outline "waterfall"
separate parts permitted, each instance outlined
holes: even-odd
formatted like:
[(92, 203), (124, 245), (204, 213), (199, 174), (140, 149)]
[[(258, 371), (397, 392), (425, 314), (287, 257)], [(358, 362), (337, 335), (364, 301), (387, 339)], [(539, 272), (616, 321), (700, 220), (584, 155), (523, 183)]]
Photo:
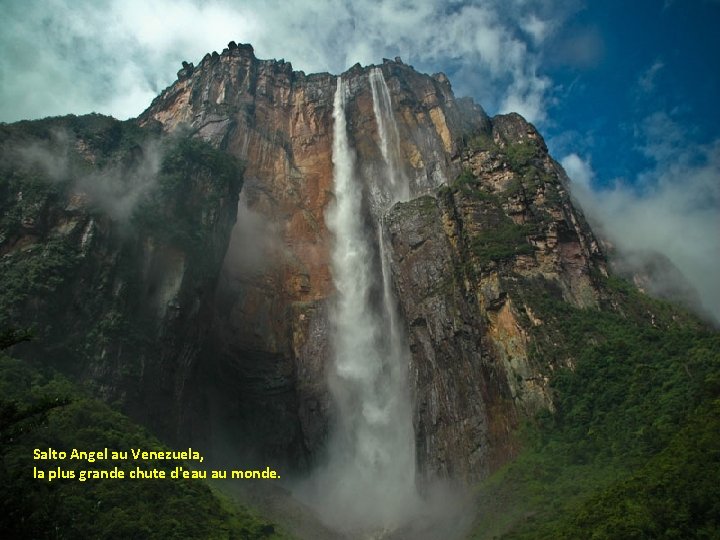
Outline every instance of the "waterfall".
[(391, 346), (394, 350), (393, 357), (397, 359), (399, 365), (407, 364), (409, 353), (404, 345), (404, 337), (398, 324), (397, 308), (392, 290), (388, 259), (383, 230), (384, 213), (395, 203), (401, 201), (407, 201), (410, 197), (408, 180), (402, 171), (400, 140), (399, 133), (393, 112), (390, 94), (381, 69), (373, 67), (368, 74), (373, 98), (373, 110), (380, 139), (380, 147), (386, 171), (386, 175), (390, 192), (389, 202), (383, 210), (378, 227), (378, 243), (380, 254), (383, 283), (383, 296), (385, 312), (389, 323)]
[[(329, 443), (327, 465), (316, 473), (313, 493), (309, 497), (327, 524), (348, 532), (360, 532), (392, 530), (404, 524), (411, 516), (419, 500), (415, 484), (415, 453), (410, 401), (406, 373), (408, 354), (403, 342), (391, 288), (381, 229), (377, 236), (368, 235), (362, 205), (362, 182), (355, 175), (355, 153), (348, 140), (345, 112), (346, 90), (342, 77), (338, 77), (333, 110), (334, 128), (332, 154), (336, 200), (327, 213), (327, 225), (335, 240), (331, 258), (331, 269), (337, 293), (331, 313), (333, 360), (329, 384), (336, 412)], [(388, 170), (396, 143), (386, 134), (398, 131), (393, 122), (388, 122), (389, 96), (383, 80), (381, 85), (374, 84), (386, 101), (377, 106), (376, 113), (384, 122), (381, 135)], [(392, 192), (398, 192), (400, 179), (396, 168), (388, 182), (396, 182)], [(378, 277), (378, 254), (381, 273)]]
[(409, 185), (405, 176), (402, 172), (400, 152), (400, 137), (392, 109), (392, 104), (389, 91), (381, 70), (377, 68), (371, 68), (369, 78), (373, 99), (373, 109), (380, 138), (380, 148), (387, 170), (387, 177), (391, 191), (390, 205), (400, 201), (405, 201), (409, 199)]

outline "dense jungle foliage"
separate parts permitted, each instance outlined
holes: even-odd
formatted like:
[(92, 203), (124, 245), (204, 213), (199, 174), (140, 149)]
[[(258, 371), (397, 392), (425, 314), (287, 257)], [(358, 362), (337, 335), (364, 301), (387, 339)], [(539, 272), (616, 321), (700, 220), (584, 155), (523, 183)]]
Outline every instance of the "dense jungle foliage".
[(551, 380), (557, 411), (543, 413), (524, 429), (525, 448), (518, 460), (498, 472), (480, 487), (478, 498), (481, 510), (473, 538), (542, 539), (581, 539), (718, 538), (720, 529), (720, 335), (670, 305), (646, 297), (624, 282), (611, 277), (606, 283), (610, 295), (603, 309), (576, 309), (560, 299), (561, 293), (539, 279), (522, 284), (516, 288), (516, 295), (544, 322), (535, 328), (535, 354), (548, 360), (571, 361), (572, 366), (556, 372)]
[[(201, 480), (144, 479), (132, 480), (126, 476), (136, 468), (157, 468), (169, 472), (179, 465), (189, 470), (190, 464), (174, 461), (149, 462), (139, 461), (33, 461), (33, 449), (53, 449), (70, 453), (72, 449), (129, 451), (132, 447), (147, 450), (168, 450), (157, 439), (103, 403), (90, 397), (66, 379), (46, 367), (36, 366), (0, 353), (0, 493), (0, 528), (5, 538), (23, 539), (128, 538), (182, 539), (195, 538), (253, 539), (281, 538), (272, 525), (239, 506), (232, 504)], [(85, 480), (61, 479), (50, 482), (34, 478), (33, 467), (48, 471), (59, 466), (66, 470), (110, 470), (117, 466), (126, 472), (125, 479)]]

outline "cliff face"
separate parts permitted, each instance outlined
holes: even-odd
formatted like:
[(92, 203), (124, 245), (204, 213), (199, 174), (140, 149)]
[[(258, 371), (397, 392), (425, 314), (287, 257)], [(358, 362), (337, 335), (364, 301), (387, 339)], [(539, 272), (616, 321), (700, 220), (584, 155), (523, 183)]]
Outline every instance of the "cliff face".
[(555, 367), (532, 354), (531, 327), (543, 325), (518, 293), (523, 287), (554, 286), (568, 303), (580, 307), (596, 307), (602, 295), (597, 278), (605, 273), (604, 261), (592, 234), (568, 200), (563, 170), (548, 156), (544, 143), (533, 127), (517, 115), (494, 117), (491, 129), (475, 135), (457, 159), (465, 172), (434, 196), (427, 196), (394, 207), (386, 223), (392, 248), (393, 274), (413, 354), (412, 385), (415, 391), (415, 418), (418, 461), (428, 473), (459, 478), (479, 477), (511, 458), (517, 449), (512, 435), (521, 419), (553, 405), (547, 377)]
[[(336, 78), (327, 74), (308, 75), (293, 71), (289, 63), (256, 59), (250, 46), (233, 44), (220, 55), (207, 55), (196, 68), (186, 64), (177, 82), (162, 93), (139, 119), (141, 124), (158, 121), (167, 133), (185, 129), (204, 138), (245, 162), (245, 179), (238, 221), (223, 270), (218, 296), (215, 343), (220, 344), (211, 356), (220, 357), (225, 387), (219, 412), (238, 440), (257, 440), (259, 454), (279, 460), (290, 449), (295, 463), (320, 451), (326, 440), (329, 402), (325, 370), (329, 359), (327, 301), (334, 291), (329, 269), (331, 238), (326, 227), (325, 212), (333, 197), (332, 140), (332, 110)], [(453, 158), (459, 150), (458, 135), (485, 128), (490, 122), (483, 111), (468, 100), (455, 100), (446, 77), (422, 75), (400, 62), (386, 61), (381, 68), (392, 95), (404, 159), (403, 168), (413, 193), (430, 192), (455, 176), (460, 166)], [(369, 213), (378, 213), (377, 202), (384, 198), (380, 184), (384, 168), (367, 69), (356, 65), (344, 75), (350, 95), (347, 113), (350, 136), (366, 186)], [(251, 263), (247, 262), (249, 250), (255, 254)], [(259, 418), (255, 411), (266, 411)]]
[[(549, 367), (531, 356), (527, 325), (543, 324), (510, 293), (520, 280), (540, 276), (557, 284), (566, 300), (577, 306), (596, 306), (600, 294), (590, 275), (605, 272), (599, 250), (587, 226), (568, 201), (563, 170), (551, 159), (539, 133), (516, 114), (491, 119), (469, 100), (455, 100), (445, 75), (423, 76), (396, 59), (379, 66), (389, 89), (400, 141), (401, 173), (409, 180), (411, 202), (394, 207), (385, 223), (394, 283), (412, 352), (411, 380), (418, 465), (427, 476), (479, 477), (514, 454), (513, 431), (521, 417), (553, 404), (546, 384)], [(332, 239), (325, 225), (325, 212), (332, 199), (332, 104), (336, 78), (326, 74), (307, 75), (293, 71), (289, 63), (255, 59), (251, 46), (231, 44), (222, 54), (207, 55), (197, 67), (185, 64), (177, 82), (161, 94), (140, 118), (140, 124), (158, 120), (167, 133), (186, 129), (246, 162), (246, 180), (236, 225), (218, 292), (215, 341), (227, 388), (221, 401), (231, 404), (225, 420), (247, 439), (255, 440), (261, 454), (278, 458), (290, 449), (296, 463), (317, 454), (326, 440), (329, 409), (325, 372), (329, 358), (327, 304), (334, 291), (328, 263)], [(350, 141), (357, 156), (357, 176), (364, 185), (368, 227), (384, 213), (384, 165), (368, 69), (357, 65), (342, 75), (349, 92), (346, 111)], [(247, 253), (255, 251), (258, 258), (248, 265)]]
[(182, 430), (202, 426), (201, 417), (205, 415), (197, 385), (187, 383), (198, 378), (197, 358), (208, 330), (215, 285), (235, 218), (242, 171), (236, 162), (201, 141), (161, 138), (159, 130), (96, 115), (84, 117), (68, 117), (3, 126), (0, 132), (2, 154), (0, 203), (3, 217), (0, 225), (1, 327), (32, 328), (35, 339), (16, 348), (16, 354), (59, 367), (76, 378), (89, 383), (102, 398), (119, 406), (169, 440), (176, 440)]
[[(107, 399), (117, 401), (172, 442), (202, 444), (220, 460), (225, 455), (299, 469), (316, 459), (326, 446), (331, 410), (326, 373), (331, 358), (328, 313), (335, 292), (329, 264), (333, 239), (324, 216), (334, 197), (332, 152), (334, 75), (297, 73), (286, 61), (257, 60), (250, 46), (232, 44), (220, 54), (207, 55), (197, 67), (185, 63), (177, 78), (134, 123), (94, 118), (58, 120), (63, 136), (50, 135), (57, 126), (44, 126), (22, 143), (63, 147), (61, 158), (76, 163), (55, 180), (46, 160), (19, 158), (4, 173), (2, 208), (14, 217), (2, 226), (3, 281), (16, 278), (18, 295), (3, 301), (14, 308), (4, 325), (42, 322), (42, 339), (26, 351), (28, 355), (55, 350), (57, 363), (79, 355), (66, 369), (93, 383)], [(363, 199), (368, 237), (381, 221), (391, 276), (412, 358), (409, 368), (417, 462), (424, 477), (479, 478), (509, 459), (517, 449), (512, 434), (522, 418), (553, 404), (546, 377), (555, 367), (536, 355), (531, 334), (543, 325), (523, 299), (523, 287), (547, 287), (575, 306), (592, 307), (604, 299), (596, 280), (605, 273), (603, 259), (589, 228), (567, 198), (565, 173), (550, 157), (540, 135), (517, 114), (490, 118), (470, 100), (455, 98), (445, 75), (421, 75), (397, 59), (372, 69), (355, 66), (342, 75), (348, 93), (345, 113)], [(399, 143), (398, 175), (408, 180), (407, 201), (389, 208), (386, 166), (369, 73), (378, 68), (387, 85)], [(93, 188), (99, 169), (137, 195), (124, 209), (103, 202), (109, 197)], [(37, 261), (49, 285), (41, 291), (19, 282), (30, 261)], [(127, 178), (152, 178), (151, 187), (127, 188)], [(176, 142), (164, 148), (154, 163), (151, 140)], [(236, 159), (244, 164), (244, 183), (239, 200)], [(6, 151), (12, 151), (13, 128), (5, 132)], [(28, 200), (30, 186), (36, 186), (37, 199)]]

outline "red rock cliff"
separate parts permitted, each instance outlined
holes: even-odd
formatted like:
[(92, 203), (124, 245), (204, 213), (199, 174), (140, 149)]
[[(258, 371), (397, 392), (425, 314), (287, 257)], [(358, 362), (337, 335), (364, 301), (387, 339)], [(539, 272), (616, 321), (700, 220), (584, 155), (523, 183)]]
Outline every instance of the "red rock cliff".
[[(380, 68), (388, 86), (401, 143), (402, 172), (409, 180), (412, 202), (395, 206), (386, 223), (394, 282), (413, 355), (411, 374), (418, 465), (428, 476), (480, 477), (506, 460), (514, 452), (513, 432), (522, 416), (552, 405), (546, 381), (548, 367), (529, 357), (527, 325), (540, 324), (512, 292), (518, 278), (541, 277), (556, 283), (567, 301), (580, 306), (595, 304), (599, 294), (590, 275), (603, 269), (599, 250), (587, 226), (568, 200), (563, 171), (548, 155), (539, 133), (516, 114), (492, 119), (470, 100), (455, 98), (445, 75), (422, 75), (400, 61), (385, 61)], [(162, 93), (140, 117), (141, 124), (158, 121), (166, 132), (189, 131), (243, 160), (246, 167), (238, 217), (216, 296), (214, 335), (205, 360), (218, 385), (211, 400), (216, 443), (234, 445), (252, 443), (260, 456), (300, 465), (321, 451), (326, 440), (329, 408), (325, 370), (328, 360), (327, 302), (334, 290), (328, 262), (332, 239), (325, 224), (325, 212), (333, 197), (332, 142), (332, 105), (336, 85), (334, 75), (294, 72), (288, 62), (256, 59), (251, 46), (230, 44), (221, 54), (206, 55), (197, 67), (185, 64), (176, 82)], [(357, 154), (358, 178), (364, 182), (368, 202), (384, 169), (367, 68), (356, 65), (342, 75), (349, 89), (347, 113), (349, 137)], [(500, 230), (510, 237), (482, 242), (482, 232)], [(498, 241), (516, 243), (509, 251), (492, 249)], [(379, 211), (367, 202), (368, 219)]]

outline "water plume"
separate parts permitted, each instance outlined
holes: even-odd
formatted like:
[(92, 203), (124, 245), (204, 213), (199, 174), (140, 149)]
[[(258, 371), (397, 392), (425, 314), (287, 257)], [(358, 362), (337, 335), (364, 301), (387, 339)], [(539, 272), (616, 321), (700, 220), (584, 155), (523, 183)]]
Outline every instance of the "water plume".
[[(419, 499), (415, 484), (415, 459), (410, 401), (405, 374), (407, 356), (403, 349), (390, 289), (389, 275), (383, 256), (381, 280), (377, 273), (378, 238), (367, 234), (362, 204), (362, 184), (355, 175), (355, 153), (348, 139), (345, 114), (346, 90), (343, 80), (338, 78), (333, 111), (334, 127), (332, 156), (335, 186), (335, 203), (328, 211), (327, 224), (335, 239), (331, 259), (331, 269), (337, 292), (331, 315), (333, 359), (329, 387), (336, 410), (328, 450), (328, 463), (317, 472), (310, 496), (322, 519), (331, 526), (346, 533), (381, 535), (402, 526), (413, 512)], [(383, 302), (372, 301), (378, 288)]]
[(373, 99), (373, 109), (380, 139), (380, 148), (387, 171), (388, 186), (391, 191), (390, 206), (399, 201), (407, 201), (410, 197), (408, 180), (402, 172), (401, 149), (399, 132), (394, 118), (390, 93), (381, 70), (377, 68), (372, 68), (369, 73), (369, 78)]

